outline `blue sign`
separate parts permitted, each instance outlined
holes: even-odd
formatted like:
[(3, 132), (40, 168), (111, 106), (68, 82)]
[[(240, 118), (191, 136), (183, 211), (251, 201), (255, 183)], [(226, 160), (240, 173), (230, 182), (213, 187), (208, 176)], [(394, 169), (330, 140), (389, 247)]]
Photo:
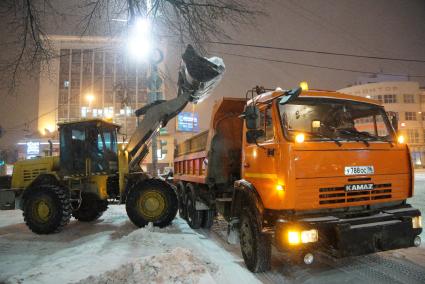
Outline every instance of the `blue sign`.
[(199, 132), (199, 126), (198, 122), (199, 120), (198, 113), (186, 112), (182, 112), (178, 114), (177, 121), (177, 131), (188, 132)]

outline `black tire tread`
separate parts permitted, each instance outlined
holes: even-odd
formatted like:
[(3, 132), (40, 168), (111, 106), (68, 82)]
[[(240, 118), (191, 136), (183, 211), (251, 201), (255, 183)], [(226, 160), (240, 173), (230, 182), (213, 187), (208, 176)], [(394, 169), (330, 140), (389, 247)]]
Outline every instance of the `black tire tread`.
[[(196, 210), (196, 198), (193, 193), (194, 189), (192, 184), (188, 184), (186, 188), (186, 204), (187, 219), (186, 217), (187, 222), (192, 229), (200, 229), (203, 221), (203, 211), (199, 210)], [(189, 203), (190, 205), (191, 203), (193, 208), (189, 208)]]
[(214, 222), (215, 214), (215, 210), (211, 209), (207, 210), (204, 210), (203, 213), (202, 223), (201, 227), (206, 229), (210, 229), (212, 226)]
[(177, 214), (178, 208), (178, 201), (176, 193), (172, 187), (164, 181), (157, 179), (150, 179), (141, 182), (132, 187), (130, 191), (127, 196), (126, 204), (126, 208), (127, 214), (129, 218), (135, 225), (139, 227), (143, 227), (147, 225), (150, 221), (144, 219), (135, 209), (138, 197), (143, 191), (153, 187), (162, 192), (165, 196), (167, 200), (168, 208), (166, 213), (160, 219), (153, 222), (154, 226), (162, 228), (167, 226), (171, 224)]
[(241, 249), (245, 264), (250, 271), (255, 273), (264, 272), (270, 270), (271, 264), (271, 241), (270, 236), (262, 233), (259, 227), (258, 221), (251, 209), (243, 209), (241, 220), (241, 226), (244, 222), (248, 222), (250, 225), (251, 231), (253, 235), (254, 245), (253, 243), (254, 251), (253, 256), (250, 260), (244, 253), (242, 249), (242, 243), (241, 245)]
[[(40, 188), (34, 188), (28, 189), (24, 196), (24, 208), (23, 213), (24, 221), (28, 227), (31, 231), (37, 234), (45, 234), (58, 233), (69, 223), (71, 216), (72, 209), (70, 199), (70, 194), (68, 189), (64, 187), (52, 185), (46, 185)], [(59, 206), (60, 212), (60, 217), (55, 223), (48, 227), (42, 228), (33, 223), (31, 219), (31, 215), (26, 210), (30, 199), (42, 193), (46, 193), (54, 197)]]
[[(89, 193), (91, 194), (82, 194), (82, 203), (79, 209), (73, 211), (72, 216), (79, 221), (84, 222), (91, 222), (96, 220), (100, 218), (107, 209), (108, 207), (108, 201), (99, 199), (97, 195)], [(86, 206), (87, 203), (87, 208)]]

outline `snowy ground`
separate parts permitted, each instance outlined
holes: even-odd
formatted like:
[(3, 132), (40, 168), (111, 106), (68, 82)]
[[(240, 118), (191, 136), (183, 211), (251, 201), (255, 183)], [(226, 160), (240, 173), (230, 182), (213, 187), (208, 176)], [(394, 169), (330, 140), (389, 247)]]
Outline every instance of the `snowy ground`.
[[(172, 226), (161, 230), (154, 228), (138, 229), (129, 222), (123, 206), (113, 205), (96, 224), (79, 223), (74, 220), (59, 234), (43, 236), (34, 235), (24, 226), (21, 211), (0, 211), (0, 283), (171, 283), (301, 283), (359, 283), (425, 283), (425, 246), (352, 258), (337, 260), (320, 254), (316, 262), (311, 266), (292, 264), (274, 251), (271, 272), (259, 274), (252, 274), (245, 268), (238, 246), (227, 244), (222, 237), (225, 228), (223, 223), (216, 222), (212, 231), (190, 229), (182, 219), (176, 218)], [(410, 202), (425, 213), (425, 171), (418, 171), (415, 178), (416, 196)]]

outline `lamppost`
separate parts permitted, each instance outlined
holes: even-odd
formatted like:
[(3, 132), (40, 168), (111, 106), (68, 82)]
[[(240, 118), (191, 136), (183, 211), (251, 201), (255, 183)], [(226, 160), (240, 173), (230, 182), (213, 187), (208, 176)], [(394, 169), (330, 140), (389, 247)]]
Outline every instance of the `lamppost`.
[[(136, 60), (144, 62), (149, 65), (148, 90), (147, 99), (147, 103), (150, 104), (154, 103), (159, 100), (163, 100), (164, 96), (162, 90), (163, 81), (158, 72), (158, 66), (163, 60), (163, 52), (159, 49), (154, 47), (154, 42), (151, 31), (152, 27), (151, 23), (148, 18), (141, 18), (134, 21), (133, 26), (129, 33), (127, 47), (130, 56)], [(157, 176), (158, 149), (157, 140), (157, 133), (154, 133), (152, 139), (152, 171), (155, 176)]]

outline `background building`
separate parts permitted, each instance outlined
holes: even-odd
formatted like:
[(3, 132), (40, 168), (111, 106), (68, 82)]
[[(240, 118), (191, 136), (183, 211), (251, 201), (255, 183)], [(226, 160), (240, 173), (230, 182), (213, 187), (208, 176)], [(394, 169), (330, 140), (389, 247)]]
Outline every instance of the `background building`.
[(340, 92), (348, 94), (366, 97), (380, 101), (384, 106), (387, 111), (395, 112), (398, 118), (399, 124), (399, 132), (406, 137), (407, 142), (410, 148), (414, 164), (418, 167), (425, 166), (425, 90), (419, 86), (419, 83), (407, 81), (388, 81), (384, 82), (379, 82), (356, 85), (338, 90)]
[[(165, 90), (161, 77), (158, 84), (150, 84), (152, 74), (148, 63), (130, 58), (120, 41), (99, 37), (49, 36), (58, 55), (50, 63), (49, 69), (42, 67), (39, 84), (39, 91), (38, 118), (37, 125), (39, 136), (31, 137), (18, 143), (19, 155), (21, 159), (46, 154), (50, 146), (48, 140), (53, 140), (53, 153), (58, 155), (57, 123), (66, 122), (90, 118), (100, 118), (109, 120), (121, 125), (118, 139), (122, 144), (131, 136), (137, 126), (137, 119), (133, 112), (148, 103), (148, 97), (159, 93), (164, 94)], [(163, 129), (158, 140), (158, 166), (160, 170), (172, 165), (174, 145), (174, 139), (167, 130)], [(144, 167), (149, 170), (152, 157), (150, 154), (144, 162)]]

